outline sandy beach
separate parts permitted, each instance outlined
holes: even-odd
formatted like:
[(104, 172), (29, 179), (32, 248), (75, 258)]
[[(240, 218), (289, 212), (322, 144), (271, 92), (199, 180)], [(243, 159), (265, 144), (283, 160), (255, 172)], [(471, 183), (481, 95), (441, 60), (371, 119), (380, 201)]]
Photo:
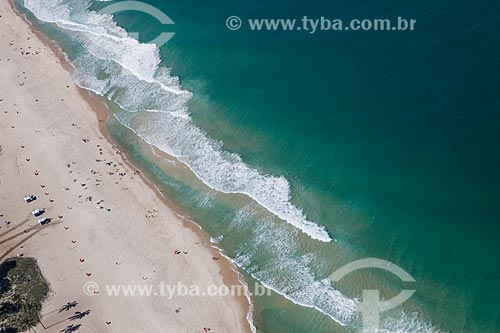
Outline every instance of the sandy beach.
[[(97, 101), (91, 103), (74, 84), (70, 73), (50, 47), (42, 42), (23, 19), (15, 14), (7, 1), (1, 1), (0, 6), (0, 122), (0, 212), (1, 216), (0, 241), (0, 260), (15, 256), (32, 256), (38, 259), (39, 266), (50, 284), (50, 294), (43, 307), (41, 323), (35, 328), (35, 332), (248, 332), (251, 328), (246, 320), (248, 305), (245, 296), (199, 295), (180, 295), (177, 291), (166, 293), (159, 287), (197, 286), (201, 292), (226, 285), (241, 286), (229, 262), (210, 246), (208, 237), (180, 218), (176, 211), (167, 205), (114, 145), (108, 141), (102, 130), (106, 115)], [(107, 286), (152, 286), (151, 295), (109, 295)], [(51, 222), (41, 227), (32, 215), (32, 210), (44, 208)], [(24, 202), (23, 197), (28, 194), (38, 197), (31, 203)]]

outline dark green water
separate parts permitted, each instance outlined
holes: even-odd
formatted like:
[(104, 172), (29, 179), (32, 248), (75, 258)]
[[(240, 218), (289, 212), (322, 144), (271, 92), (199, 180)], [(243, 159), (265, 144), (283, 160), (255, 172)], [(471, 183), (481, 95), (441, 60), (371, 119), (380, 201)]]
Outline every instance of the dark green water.
[[(205, 182), (228, 190), (235, 178), (221, 179), (202, 171), (222, 164), (221, 160), (207, 160), (194, 150), (204, 148), (205, 136), (220, 141), (217, 151), (236, 153), (247, 166), (263, 175), (284, 176), (288, 181), (293, 206), (302, 209), (308, 220), (325, 227), (335, 243), (315, 241), (245, 196), (219, 192), (154, 156), (135, 134), (113, 119), (109, 130), (132, 153), (136, 160), (209, 234), (220, 239), (219, 247), (240, 266), (250, 284), (258, 280), (287, 296), (255, 297), (255, 324), (262, 332), (358, 332), (360, 320), (338, 310), (349, 301), (327, 302), (332, 288), (323, 281), (338, 267), (358, 258), (375, 257), (394, 262), (415, 277), (415, 295), (407, 303), (384, 315), (384, 332), (431, 332), (430, 324), (444, 331), (474, 333), (500, 332), (499, 282), (500, 267), (499, 222), (500, 112), (500, 39), (498, 29), (500, 4), (496, 1), (469, 2), (435, 1), (328, 2), (240, 1), (200, 3), (190, 0), (179, 3), (147, 0), (176, 22), (166, 30), (175, 32), (175, 37), (160, 49), (161, 67), (171, 68), (170, 76), (179, 76), (183, 91), (191, 91), (191, 96), (174, 96), (158, 91), (119, 67), (151, 54), (127, 43), (115, 53), (67, 25), (41, 24), (41, 29), (59, 42), (77, 66), (76, 82), (127, 108), (127, 112), (112, 104), (116, 117), (147, 140), (175, 155), (187, 156), (186, 161)], [(328, 17), (345, 19), (406, 17), (417, 19), (415, 31), (316, 32), (252, 31), (246, 26), (231, 32), (225, 26), (226, 17), (233, 15), (247, 18), (275, 18)], [(362, 290), (377, 286), (390, 298), (404, 286), (387, 273), (368, 271), (336, 286), (349, 299), (360, 297)], [(165, 29), (142, 13), (117, 13), (113, 19), (129, 31), (138, 31), (143, 42)], [(67, 17), (34, 12), (41, 21), (89, 23), (80, 15), (88, 9), (85, 1), (61, 1), (59, 5), (70, 6), (72, 15)], [(174, 117), (145, 110), (177, 111), (186, 105), (198, 132)], [(56, 0), (43, 0), (38, 6), (47, 8)], [(262, 193), (271, 195), (276, 186), (263, 187)], [(251, 189), (262, 183), (251, 183), (240, 188)], [(93, 4), (92, 9), (99, 9), (107, 4)], [(332, 318), (347, 325), (340, 327)], [(109, 64), (101, 59), (115, 59)], [(311, 309), (294, 303), (317, 307)], [(239, 162), (230, 156), (233, 165)]]

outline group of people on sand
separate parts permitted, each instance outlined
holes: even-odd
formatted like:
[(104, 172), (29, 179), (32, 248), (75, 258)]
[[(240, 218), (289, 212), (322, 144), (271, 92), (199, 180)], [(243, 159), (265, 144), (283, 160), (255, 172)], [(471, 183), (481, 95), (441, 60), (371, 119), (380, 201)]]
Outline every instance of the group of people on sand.
[[(109, 167), (117, 167), (117, 163), (104, 159), (96, 159), (97, 163), (103, 162), (103, 164)], [(158, 209), (155, 208), (148, 210), (146, 218), (153, 218), (157, 217), (159, 213)], [(101, 199), (95, 203), (99, 209), (103, 209), (109, 212), (112, 210), (100, 205), (105, 201)], [(182, 254), (187, 255), (189, 251), (174, 250), (173, 254), (178, 255)], [(85, 202), (96, 202), (90, 194), (85, 196)], [(76, 162), (66, 163), (67, 168), (73, 173), (72, 166), (76, 164)], [(93, 169), (92, 169), (90, 174), (95, 177), (101, 173)], [(84, 270), (86, 278), (92, 277), (91, 271)], [(203, 332), (207, 333), (213, 330), (209, 327), (203, 327)], [(79, 263), (83, 264), (87, 262), (84, 257), (79, 257)], [(182, 309), (181, 306), (175, 309), (175, 314), (180, 314)], [(117, 176), (123, 177), (127, 175), (125, 172), (117, 172)], [(35, 170), (33, 175), (39, 176), (41, 171)], [(76, 245), (77, 240), (72, 238), (71, 243)], [(101, 156), (102, 154), (102, 148), (97, 144)], [(106, 325), (111, 325), (111, 321), (107, 320), (105, 322)], [(86, 189), (88, 188), (86, 183), (80, 184)], [(213, 261), (218, 260), (221, 258), (213, 256)], [(45, 184), (39, 185), (42, 189), (46, 188)], [(115, 261), (116, 266), (121, 265), (121, 262)], [(85, 138), (83, 141), (88, 144), (89, 139)], [(64, 226), (64, 230), (68, 230), (70, 226)], [(63, 216), (60, 213), (57, 217), (62, 219)], [(98, 294), (98, 289), (92, 292)], [(49, 192), (43, 193), (48, 197)], [(134, 175), (139, 174), (139, 172), (134, 172)], [(143, 277), (143, 280), (147, 280), (147, 277)], [(26, 148), (23, 144), (22, 149)], [(70, 188), (64, 188), (68, 191)], [(49, 202), (53, 202), (52, 198)], [(72, 207), (68, 207), (68, 209), (72, 209)], [(110, 174), (114, 176), (114, 173)], [(196, 244), (200, 244), (197, 241)]]

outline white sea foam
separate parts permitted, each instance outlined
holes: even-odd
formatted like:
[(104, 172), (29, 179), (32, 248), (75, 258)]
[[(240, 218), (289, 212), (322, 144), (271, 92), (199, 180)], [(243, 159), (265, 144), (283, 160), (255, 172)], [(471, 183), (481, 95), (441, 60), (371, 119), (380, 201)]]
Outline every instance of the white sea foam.
[(223, 239), (224, 238), (221, 234), (220, 236), (212, 237), (210, 238), (210, 242), (214, 244), (216, 244), (220, 243)]
[(409, 313), (405, 313), (404, 311), (400, 311), (390, 316), (385, 316), (381, 318), (379, 333), (446, 333), (446, 331), (441, 330), (433, 326), (430, 322), (423, 320), (419, 314), (415, 312)]
[[(318, 267), (318, 261), (312, 253), (301, 257), (296, 245), (298, 241), (296, 235), (285, 230), (282, 225), (274, 224), (270, 221), (260, 221), (257, 230), (253, 230), (256, 236), (244, 243), (240, 244), (240, 248), (232, 263), (243, 269), (268, 288), (280, 294), (294, 303), (303, 306), (316, 309), (329, 317), (341, 325), (350, 327), (357, 332), (362, 330), (361, 316), (358, 306), (358, 300), (350, 299), (335, 289), (330, 280), (317, 278), (310, 267)], [(391, 313), (387, 312), (381, 314), (380, 333), (444, 333), (415, 313), (407, 313), (397, 309)], [(230, 230), (235, 230), (253, 228), (252, 220), (262, 220), (255, 213), (254, 207), (249, 205), (239, 211), (230, 223)], [(267, 260), (259, 260), (259, 256), (269, 257)]]
[[(331, 282), (327, 279), (318, 279), (311, 270), (311, 262), (316, 261), (315, 255), (298, 256), (298, 252), (296, 247), (297, 239), (296, 235), (279, 226), (273, 225), (272, 221), (261, 221), (255, 232), (255, 237), (245, 244), (241, 244), (240, 249), (233, 261), (237, 266), (245, 270), (266, 287), (280, 294), (294, 303), (306, 307), (313, 308), (325, 314), (343, 326), (354, 324), (358, 318), (358, 314), (356, 301), (345, 296), (334, 288)], [(251, 207), (242, 209), (231, 222), (232, 227), (241, 228), (252, 216)], [(257, 265), (253, 261), (260, 256), (268, 257), (265, 263)]]

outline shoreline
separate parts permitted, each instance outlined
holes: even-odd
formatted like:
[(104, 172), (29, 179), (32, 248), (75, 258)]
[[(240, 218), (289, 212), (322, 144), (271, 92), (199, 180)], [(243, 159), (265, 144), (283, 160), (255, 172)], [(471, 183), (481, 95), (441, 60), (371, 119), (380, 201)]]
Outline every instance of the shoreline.
[[(106, 126), (111, 114), (105, 102), (88, 90), (79, 86), (73, 81), (74, 86), (76, 87), (80, 95), (97, 117), (98, 121), (99, 132), (106, 141), (116, 149), (120, 161), (127, 165), (130, 169), (135, 170), (143, 183), (152, 190), (156, 197), (160, 199), (166, 207), (172, 210), (177, 217), (181, 220), (184, 227), (194, 232), (199, 238), (203, 247), (222, 260), (217, 260), (217, 264), (224, 283), (227, 287), (238, 284), (247, 291), (247, 295), (233, 296), (241, 305), (246, 311), (243, 321), (248, 332), (255, 332), (256, 330), (252, 322), (254, 306), (251, 297), (248, 293), (248, 286), (243, 276), (235, 265), (224, 253), (211, 242), (210, 236), (205, 232), (201, 226), (191, 219), (189, 213), (181, 208), (170, 198), (164, 195), (157, 185), (146, 176), (131, 160), (127, 151), (120, 146), (108, 131)], [(74, 72), (74, 67), (65, 53), (56, 42), (48, 37), (35, 27), (33, 23), (26, 16), (17, 9), (14, 0), (8, 0), (11, 10), (27, 24), (32, 33), (46, 46), (50, 49), (54, 57), (58, 59), (58, 64), (72, 76)], [(158, 149), (151, 144), (145, 143), (154, 150)], [(176, 158), (162, 151), (161, 153), (167, 155), (171, 158), (177, 160)]]

